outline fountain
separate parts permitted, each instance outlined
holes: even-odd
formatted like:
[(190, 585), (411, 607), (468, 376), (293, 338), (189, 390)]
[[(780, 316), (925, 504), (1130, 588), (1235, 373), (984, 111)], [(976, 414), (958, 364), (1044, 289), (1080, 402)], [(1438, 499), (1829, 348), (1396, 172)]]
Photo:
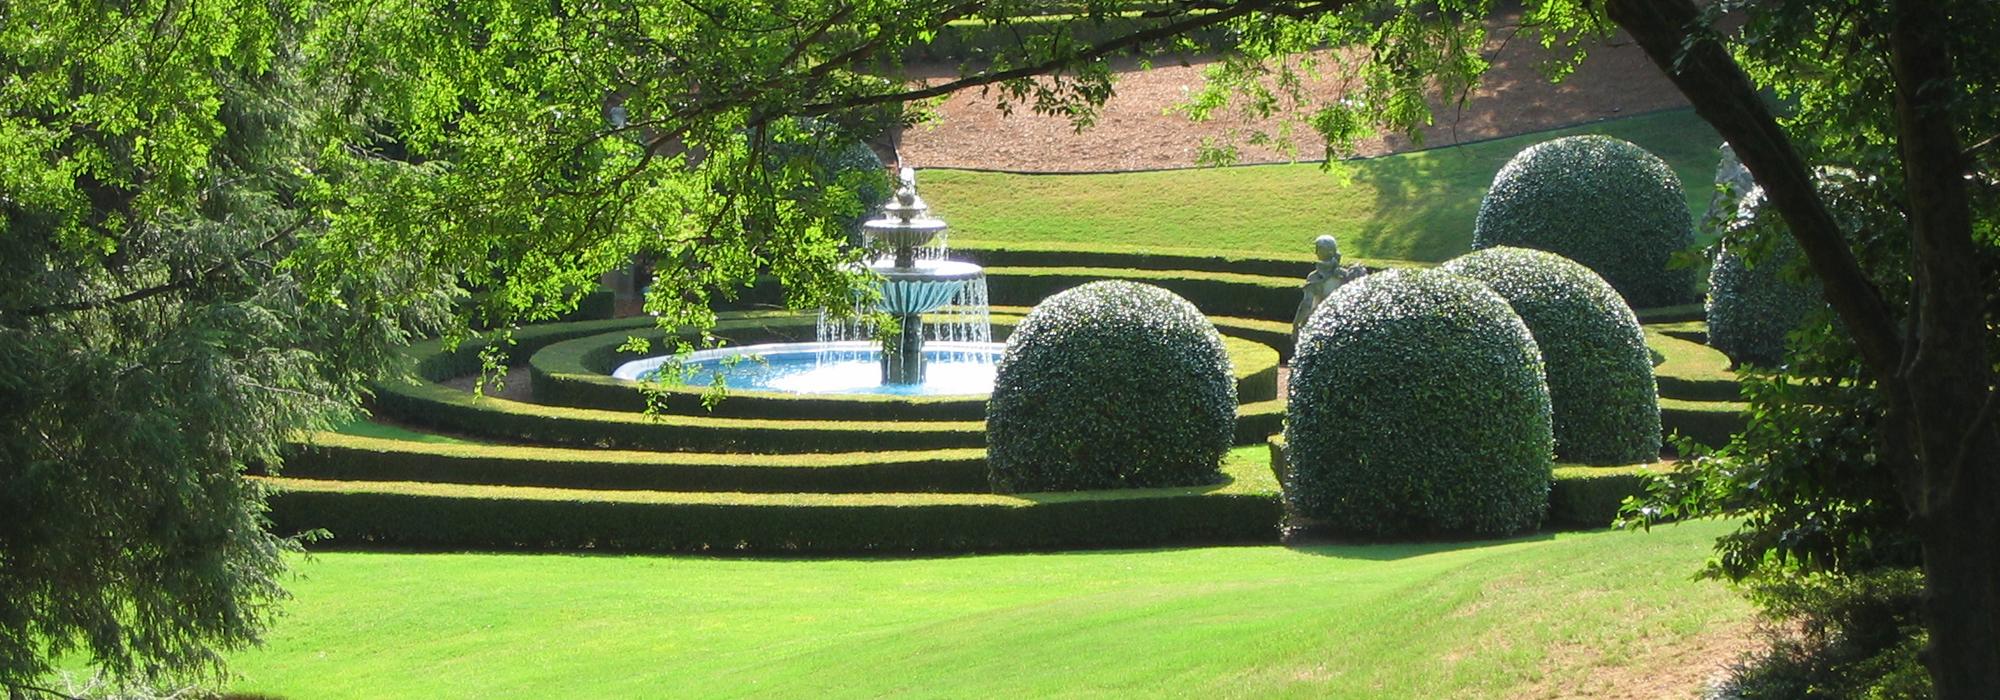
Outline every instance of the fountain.
[(925, 377), (925, 357), (922, 350), (925, 339), (923, 315), (935, 311), (959, 297), (969, 283), (976, 281), (983, 285), (984, 270), (976, 264), (939, 259), (918, 259), (917, 250), (933, 240), (947, 228), (944, 222), (928, 215), (928, 208), (915, 191), (914, 171), (906, 167), (901, 173), (901, 183), (892, 200), (883, 208), (883, 217), (863, 223), (864, 238), (872, 244), (888, 246), (891, 256), (867, 263), (870, 270), (881, 277), (879, 309), (897, 320), (897, 333), (885, 338), (881, 356), (881, 377), (883, 384), (922, 384)]
[[(900, 186), (879, 217), (861, 225), (867, 246), (877, 256), (859, 265), (879, 279), (877, 300), (859, 305), (847, 318), (821, 312), (816, 343), (781, 343), (699, 351), (680, 359), (688, 384), (705, 386), (719, 379), (732, 390), (825, 394), (963, 395), (990, 392), (996, 361), (1004, 346), (991, 341), (984, 269), (975, 264), (946, 259), (945, 222), (933, 217), (916, 191), (914, 171), (906, 167), (899, 175)], [(625, 363), (613, 373), (620, 379), (642, 380), (675, 358), (656, 357)], [(896, 333), (886, 334), (870, 320), (878, 311), (894, 318)]]

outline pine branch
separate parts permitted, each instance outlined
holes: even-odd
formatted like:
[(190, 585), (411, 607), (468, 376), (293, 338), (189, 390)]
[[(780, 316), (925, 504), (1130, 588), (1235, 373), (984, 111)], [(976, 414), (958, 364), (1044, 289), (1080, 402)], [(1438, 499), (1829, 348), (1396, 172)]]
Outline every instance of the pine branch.
[(232, 268), (247, 262), (257, 255), (268, 252), (278, 243), (294, 234), (313, 219), (309, 216), (305, 216), (277, 231), (256, 245), (243, 251), (227, 260), (216, 264), (198, 273), (157, 285), (143, 288), (112, 297), (38, 306), (21, 309), (0, 310), (0, 317), (34, 318), (57, 314), (94, 310), (137, 302), (172, 293), (184, 291), (215, 280)]

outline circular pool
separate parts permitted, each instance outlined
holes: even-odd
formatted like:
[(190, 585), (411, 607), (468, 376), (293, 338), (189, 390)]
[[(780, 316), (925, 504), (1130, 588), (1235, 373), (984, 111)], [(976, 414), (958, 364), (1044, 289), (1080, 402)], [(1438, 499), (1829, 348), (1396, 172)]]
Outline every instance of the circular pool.
[(628, 362), (614, 369), (613, 377), (635, 381), (650, 380), (663, 367), (675, 362), (683, 369), (681, 383), (692, 386), (713, 386), (718, 376), (730, 391), (762, 391), (799, 394), (865, 394), (919, 396), (977, 395), (991, 393), (998, 360), (1005, 344), (933, 341), (923, 344), (925, 375), (922, 384), (883, 384), (879, 344), (863, 342), (783, 343), (701, 350), (682, 357), (660, 356)]

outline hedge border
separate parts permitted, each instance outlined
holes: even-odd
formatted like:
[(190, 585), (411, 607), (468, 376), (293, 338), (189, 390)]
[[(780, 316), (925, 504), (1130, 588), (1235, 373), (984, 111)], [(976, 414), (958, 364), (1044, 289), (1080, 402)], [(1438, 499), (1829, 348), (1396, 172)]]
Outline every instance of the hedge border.
[[(877, 450), (918, 450), (983, 447), (984, 423), (977, 421), (894, 422), (890, 421), (771, 420), (662, 415), (550, 406), (477, 395), (439, 385), (436, 381), (477, 371), (482, 340), (474, 339), (448, 351), (436, 340), (416, 344), (405, 350), (422, 382), (378, 384), (372, 406), (379, 412), (403, 422), (437, 430), (529, 444), (679, 451), (755, 453), (846, 452)], [(558, 342), (594, 333), (642, 328), (651, 318), (541, 325), (518, 331), (508, 357), (517, 358)], [(1238, 443), (1254, 443), (1267, 435), (1274, 417), (1282, 421), (1283, 399), (1239, 405), (1237, 427)], [(748, 326), (786, 317), (782, 314), (743, 314), (731, 318)]]
[(1705, 320), (1706, 310), (1704, 303), (1696, 303), (1642, 308), (1634, 307), (1634, 313), (1642, 325), (1673, 324)]
[(729, 553), (926, 553), (1276, 542), (1281, 508), (1276, 487), (1258, 461), (1231, 457), (1223, 467), (1230, 481), (1214, 486), (1015, 495), (935, 494), (766, 494), (615, 491), (261, 478), (274, 491), (269, 500), (274, 531), (284, 534), (324, 528), (335, 535), (329, 547), (388, 547), (441, 549), (579, 549)]
[(1549, 521), (1552, 526), (1575, 529), (1591, 529), (1607, 527), (1616, 521), (1625, 498), (1644, 495), (1652, 477), (1676, 467), (1673, 462), (1656, 462), (1650, 464), (1606, 466), (1559, 465), (1554, 471)]
[[(873, 450), (923, 450), (984, 446), (984, 423), (979, 421), (879, 421), (771, 420), (665, 415), (550, 406), (475, 395), (430, 382), (378, 392), (374, 405), (378, 411), (397, 420), (437, 430), (525, 444), (645, 450), (752, 453), (849, 452)], [(1283, 417), (1283, 399), (1239, 405), (1237, 424), (1238, 443), (1259, 441)]]
[(1184, 271), (1267, 276), (1303, 280), (1312, 270), (1316, 262), (1310, 253), (1310, 244), (1302, 244), (1300, 256), (1289, 258), (1238, 256), (1221, 253), (1210, 255), (1182, 252), (1159, 252), (1108, 247), (1098, 248), (986, 243), (952, 246), (953, 256), (988, 267), (1013, 268), (1053, 268), (1074, 267), (1166, 271)]
[(1712, 348), (1652, 327), (1645, 329), (1647, 346), (1665, 358), (1654, 369), (1659, 395), (1664, 399), (1678, 399), (1686, 401), (1713, 401), (1730, 402), (1740, 400), (1740, 388), (1727, 356)]
[[(709, 410), (701, 409), (702, 387), (667, 387), (666, 410), (677, 414), (760, 419), (856, 420), (984, 420), (986, 396), (915, 397), (854, 395), (831, 397), (755, 391), (732, 391)], [(535, 403), (582, 408), (623, 411), (644, 411), (645, 399), (633, 383), (608, 376), (618, 364), (638, 356), (616, 351), (631, 336), (644, 337), (657, 346), (667, 333), (656, 330), (636, 333), (615, 331), (551, 344), (534, 353), (529, 360)], [(1277, 398), (1277, 380), (1280, 355), (1276, 349), (1250, 339), (1227, 335), (1223, 337), (1233, 363), (1238, 394), (1244, 401), (1255, 403)], [(735, 336), (738, 345), (793, 338), (760, 336), (753, 330)], [(1020, 317), (995, 315), (996, 336), (1003, 336)], [(801, 318), (800, 324), (810, 327), (809, 319)]]
[(1727, 444), (1734, 435), (1742, 431), (1748, 424), (1747, 403), (1733, 401), (1693, 401), (1661, 397), (1660, 402), (1663, 431), (1670, 437), (1677, 434), (1709, 447), (1720, 447)]
[[(1590, 529), (1605, 527), (1614, 523), (1625, 497), (1643, 495), (1650, 476), (1672, 468), (1673, 462), (1655, 462), (1647, 464), (1612, 466), (1588, 466), (1558, 463), (1554, 468), (1550, 493), (1550, 506), (1544, 530), (1555, 528)], [(1285, 473), (1289, 468), (1286, 443), (1282, 435), (1272, 435), (1267, 441), (1273, 475), (1280, 484), (1285, 482)]]
[(330, 433), (314, 433), (297, 446), (284, 462), (283, 476), (339, 481), (398, 481), (479, 485), (625, 490), (846, 493), (895, 492), (983, 493), (988, 490), (983, 450), (974, 448), (921, 451), (763, 455), (624, 451), (501, 445), (431, 443)]
[[(1117, 268), (1113, 266), (1044, 266), (1024, 265), (988, 267), (988, 294), (994, 311), (1007, 310), (1021, 314), (1048, 296), (1095, 280), (1132, 280), (1163, 287), (1191, 301), (1225, 334), (1257, 341), (1277, 349), (1280, 362), (1292, 362), (1292, 314), (1298, 311), (1298, 295), (1306, 277), (1269, 274), (1247, 274), (1238, 270), (1182, 270), (1175, 268)], [(1632, 309), (1643, 326), (1700, 322), (1706, 313), (1700, 303)], [(729, 308), (781, 305), (785, 295), (772, 284), (759, 284)], [(1150, 253), (1082, 252), (1082, 256), (1093, 256), (1088, 262), (1119, 262), (1123, 260), (1146, 260)], [(1427, 268), (1431, 265), (1412, 262), (1389, 262), (1395, 268)], [(1175, 256), (1157, 256), (1163, 260), (1221, 260), (1225, 258), (1179, 258)], [(1071, 252), (1046, 252), (1052, 261)]]
[(1207, 316), (1238, 316), (1256, 319), (1290, 321), (1298, 305), (1303, 277), (1294, 278), (1235, 273), (1180, 270), (1151, 270), (1067, 266), (1063, 267), (988, 267), (989, 297), (994, 304), (1031, 306), (1054, 294), (1096, 280), (1123, 280), (1143, 282), (1165, 288), (1187, 299)]

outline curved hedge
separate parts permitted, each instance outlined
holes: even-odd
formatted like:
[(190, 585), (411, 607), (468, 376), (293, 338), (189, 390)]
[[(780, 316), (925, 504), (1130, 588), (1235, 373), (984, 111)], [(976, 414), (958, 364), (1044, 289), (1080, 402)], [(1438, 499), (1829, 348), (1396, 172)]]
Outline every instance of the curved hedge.
[(994, 267), (986, 269), (989, 285), (989, 299), (996, 305), (1034, 305), (1065, 290), (1095, 281), (1121, 280), (1161, 287), (1187, 299), (1206, 314), (1288, 321), (1298, 305), (1302, 275), (1297, 278), (1220, 272), (1078, 267)]
[(283, 463), (282, 476), (341, 481), (394, 481), (585, 489), (763, 493), (986, 492), (988, 487), (983, 451), (977, 448), (839, 453), (755, 454), (665, 452), (541, 447), (499, 444), (435, 443), (335, 433), (313, 433), (290, 453)]
[(1294, 513), (1344, 532), (1368, 535), (1503, 534), (1534, 528), (1546, 511), (1552, 467), (1550, 401), (1539, 350), (1527, 327), (1498, 294), (1475, 281), (1440, 271), (1397, 271), (1372, 274), (1339, 289), (1307, 322), (1293, 365), (1286, 430), (1292, 461), (1283, 488)]
[(1696, 301), (1694, 269), (1668, 269), (1670, 256), (1694, 245), (1693, 223), (1679, 179), (1664, 161), (1634, 144), (1606, 136), (1589, 135), (1560, 138), (1525, 148), (1499, 171), (1477, 214), (1472, 248), (1503, 246), (1527, 247), (1557, 253), (1596, 271), (1634, 307), (1668, 306)]
[(1099, 488), (1184, 486), (1214, 482), (1220, 476), (1216, 469), (1233, 441), (1237, 396), (1230, 358), (1216, 329), (1191, 303), (1164, 289), (1132, 282), (1108, 281), (1083, 285), (1050, 298), (1030, 312), (1008, 340), (987, 411), (989, 472), (996, 492), (1083, 490)]
[[(1552, 526), (1567, 528), (1600, 528), (1614, 523), (1626, 497), (1643, 496), (1653, 476), (1676, 467), (1671, 461), (1646, 464), (1599, 466), (1558, 465), (1553, 469), (1547, 523)], [(1289, 467), (1289, 446), (1281, 434), (1268, 438), (1267, 446), (1274, 474), (1281, 482), (1285, 480)]]
[[(477, 337), (448, 350), (441, 341), (425, 341), (405, 350), (418, 381), (388, 382), (374, 386), (373, 410), (397, 421), (447, 432), (525, 444), (692, 451), (776, 453), (906, 450), (977, 447), (985, 443), (984, 424), (976, 420), (893, 421), (835, 420), (774, 420), (685, 415), (646, 415), (635, 412), (570, 408), (481, 396), (434, 382), (478, 374), (486, 341)], [(546, 324), (524, 328), (514, 333), (515, 344), (505, 347), (503, 362), (511, 365), (554, 343), (617, 329), (644, 334), (654, 319), (644, 317), (609, 321)], [(1279, 429), (1283, 419), (1284, 400), (1272, 399), (1239, 405), (1234, 428), (1237, 444), (1253, 444)], [(1262, 369), (1242, 377), (1245, 387), (1258, 386), (1261, 393), (1275, 386), (1275, 351), (1255, 343), (1232, 339), (1226, 343), (1259, 358)], [(726, 315), (731, 327), (776, 329), (795, 327), (797, 316), (785, 313), (755, 312)]]
[[(876, 420), (984, 420), (987, 397), (863, 395), (816, 396), (777, 392), (733, 390), (712, 405), (703, 405), (704, 386), (668, 386), (662, 411), (687, 415), (772, 419)], [(634, 383), (608, 376), (621, 363), (644, 356), (618, 350), (632, 336), (647, 339), (653, 348), (662, 348), (666, 332), (655, 329), (640, 331), (617, 331), (553, 344), (534, 353), (529, 361), (535, 402), (582, 408), (630, 411), (644, 410), (646, 398)], [(1277, 398), (1278, 351), (1262, 342), (1226, 335), (1222, 339), (1230, 357), (1240, 402), (1265, 402)], [(717, 324), (715, 334), (730, 337), (732, 346), (801, 339), (792, 326), (763, 322), (753, 326), (727, 321)], [(1003, 340), (1020, 317), (994, 316), (994, 334)], [(801, 317), (797, 326), (809, 339), (813, 318)], [(778, 331), (767, 335), (759, 331)]]
[(1678, 335), (1674, 327), (1647, 327), (1645, 331), (1649, 348), (1660, 356), (1660, 360), (1653, 368), (1660, 398), (1694, 401), (1713, 401), (1732, 402), (1740, 400), (1740, 386), (1727, 356), (1711, 347)]
[(641, 491), (255, 477), (273, 490), (270, 500), (271, 529), (285, 535), (324, 529), (333, 537), (314, 548), (409, 547), (429, 548), (766, 553), (888, 553), (1038, 550), (1093, 547), (1170, 546), (1276, 542), (1282, 509), (1267, 466), (1248, 452), (1223, 464), (1224, 482), (1205, 486), (1018, 495), (955, 493), (749, 493)]
[(1471, 253), (1443, 264), (1440, 270), (1478, 280), (1502, 296), (1526, 324), (1542, 354), (1551, 404), (1556, 458), (1590, 464), (1625, 464), (1652, 461), (1660, 455), (1661, 433), (1658, 397), (1651, 355), (1636, 317), (1616, 291), (1588, 268), (1555, 254), (1531, 249), (1497, 247)]
[(1801, 326), (1812, 312), (1822, 305), (1819, 293), (1808, 282), (1791, 276), (1790, 269), (1801, 264), (1797, 246), (1773, 212), (1768, 212), (1761, 189), (1753, 189), (1744, 199), (1717, 252), (1709, 274), (1710, 291), (1707, 306), (1709, 343), (1738, 363), (1775, 365), (1782, 361), (1787, 333)]

